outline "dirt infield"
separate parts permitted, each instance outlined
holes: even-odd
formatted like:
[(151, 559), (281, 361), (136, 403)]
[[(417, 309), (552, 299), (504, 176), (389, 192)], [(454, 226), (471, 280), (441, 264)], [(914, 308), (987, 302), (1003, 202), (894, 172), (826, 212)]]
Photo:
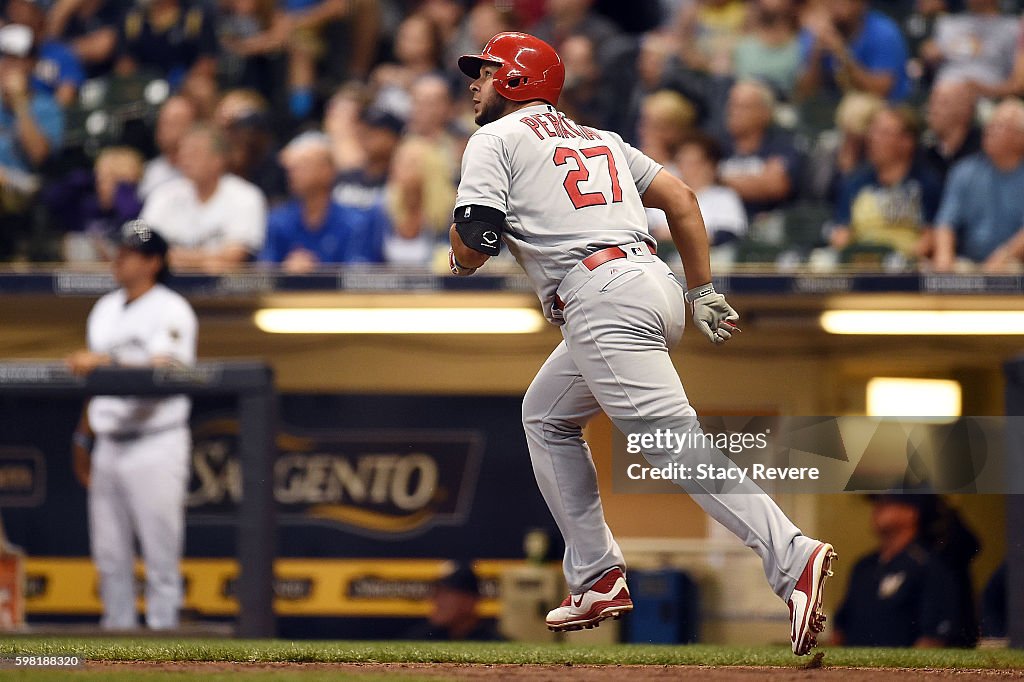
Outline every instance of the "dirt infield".
[(322, 663), (266, 663), (186, 662), (150, 663), (128, 662), (88, 662), (85, 667), (92, 671), (134, 671), (192, 673), (197, 675), (221, 673), (286, 673), (318, 672), (361, 677), (389, 679), (407, 677), (458, 680), (478, 680), (483, 678), (559, 682), (573, 680), (620, 681), (624, 679), (659, 680), (680, 679), (751, 682), (767, 678), (775, 682), (845, 681), (936, 680), (972, 677), (1006, 680), (1024, 680), (1024, 670), (936, 670), (857, 668), (708, 667), (701, 666), (617, 665), (496, 665), (437, 663), (391, 663), (387, 664), (355, 663), (332, 664)]

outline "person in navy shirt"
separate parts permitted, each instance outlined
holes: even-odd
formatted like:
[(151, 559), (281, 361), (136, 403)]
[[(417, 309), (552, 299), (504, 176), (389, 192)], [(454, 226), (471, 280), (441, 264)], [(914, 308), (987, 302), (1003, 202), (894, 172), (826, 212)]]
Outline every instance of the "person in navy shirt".
[(893, 101), (902, 101), (909, 95), (910, 85), (906, 72), (906, 64), (909, 56), (905, 40), (897, 24), (880, 11), (870, 9), (868, 0), (830, 0), (807, 17), (800, 38), (804, 69), (798, 84), (798, 92), (806, 96), (822, 88), (838, 93), (853, 90), (865, 91)]
[(872, 495), (872, 526), (879, 543), (877, 550), (861, 558), (853, 567), (846, 596), (835, 617), (834, 643), (845, 646), (926, 647), (948, 646), (960, 626), (955, 599), (956, 583), (948, 568), (920, 542), (922, 516), (930, 502), (925, 494), (893, 494)]
[(281, 160), (287, 172), (292, 199), (272, 211), (268, 220), (267, 237), (260, 261), (280, 264), (285, 271), (291, 273), (307, 273), (326, 263), (383, 263), (383, 236), (385, 223), (377, 211), (342, 206), (332, 200), (331, 194), (335, 171), (332, 160), (330, 141), (325, 135), (318, 133), (304, 133), (293, 140), (281, 153)]

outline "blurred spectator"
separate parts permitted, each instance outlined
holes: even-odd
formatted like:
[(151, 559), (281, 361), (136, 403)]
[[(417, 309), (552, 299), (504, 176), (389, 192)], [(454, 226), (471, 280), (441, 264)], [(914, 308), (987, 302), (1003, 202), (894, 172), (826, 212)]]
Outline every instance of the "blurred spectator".
[[(423, 0), (420, 6), (420, 12), (433, 24), (442, 48), (440, 63), (443, 69), (449, 64), (455, 63), (460, 55), (466, 53), (456, 51), (461, 41), (461, 32), (469, 3), (462, 2), (458, 0)], [(479, 50), (480, 45), (473, 45), (466, 52)]]
[(207, 124), (197, 124), (186, 133), (179, 146), (179, 164), (183, 177), (163, 183), (146, 198), (141, 218), (157, 228), (171, 244), (170, 258), (175, 267), (197, 268), (213, 272), (221, 272), (248, 260), (263, 247), (266, 229), (266, 202), (260, 190), (250, 183), (227, 172), (228, 149), (223, 135), (215, 128)]
[(481, 598), (479, 580), (471, 567), (465, 564), (455, 564), (435, 583), (431, 597), (431, 610), (427, 622), (415, 627), (406, 634), (405, 639), (427, 641), (498, 641), (502, 639), (494, 627), (493, 622), (482, 619), (478, 611), (479, 602)]
[(990, 577), (983, 590), (981, 600), (981, 636), (987, 638), (1005, 638), (1008, 634), (1008, 587), (1007, 564), (1004, 560)]
[(204, 4), (180, 0), (149, 0), (128, 10), (121, 22), (118, 39), (118, 57), (115, 69), (122, 75), (153, 72), (167, 78), (174, 88), (179, 87), (190, 74), (212, 81), (216, 71), (217, 42), (214, 18)]
[(407, 134), (415, 135), (433, 144), (444, 156), (450, 169), (450, 177), (457, 181), (460, 172), (461, 160), (468, 136), (456, 127), (453, 122), (454, 106), (451, 90), (446, 80), (442, 76), (432, 74), (419, 78), (410, 89), (412, 108), (405, 130)]
[[(970, 85), (978, 96), (995, 99), (1011, 96), (1024, 96), (1024, 16), (1022, 16), (1017, 27), (1015, 44), (1008, 59), (1011, 65), (1008, 77), (1001, 81), (995, 82), (986, 82), (978, 80), (971, 80)], [(979, 52), (988, 52), (992, 49), (985, 43), (981, 46), (976, 46)]]
[(684, 140), (676, 156), (676, 163), (680, 176), (695, 191), (712, 247), (728, 243), (744, 236), (747, 230), (747, 218), (740, 197), (734, 190), (718, 183), (717, 173), (722, 157), (721, 148), (712, 137), (699, 133), (694, 133)]
[(182, 83), (177, 93), (190, 101), (195, 111), (196, 121), (207, 122), (212, 120), (217, 106), (221, 98), (221, 92), (216, 80), (200, 72), (191, 72)]
[(682, 4), (674, 26), (683, 64), (692, 70), (727, 76), (731, 71), (733, 52), (747, 26), (750, 16), (748, 4), (742, 0), (685, 0)]
[(43, 190), (43, 202), (49, 209), (53, 226), (65, 234), (63, 254), (66, 261), (83, 261), (111, 260), (110, 244), (118, 240), (120, 227), (126, 222), (139, 217), (143, 204), (136, 191), (143, 172), (143, 159), (139, 152), (129, 147), (107, 147), (98, 154), (91, 173), (83, 169), (74, 171), (61, 182), (52, 183)]
[(618, 60), (622, 58), (629, 48), (629, 41), (624, 38), (616, 25), (593, 10), (594, 0), (546, 0), (547, 15), (530, 28), (530, 33), (547, 42), (561, 52), (564, 41), (575, 35), (582, 35), (590, 40), (597, 53), (597, 62), (603, 74), (607, 74)]
[(866, 159), (866, 143), (868, 126), (872, 118), (885, 104), (884, 100), (871, 94), (853, 91), (844, 96), (835, 112), (836, 129), (820, 135), (808, 164), (809, 176), (808, 194), (813, 198), (834, 203), (838, 198), (843, 185), (849, 177)]
[(829, 239), (833, 247), (841, 249), (851, 245), (869, 245), (889, 247), (907, 258), (922, 258), (930, 255), (932, 247), (932, 227), (941, 197), (941, 182), (923, 163), (916, 161), (916, 147), (920, 132), (918, 117), (911, 108), (890, 106), (879, 111), (872, 117), (867, 136), (867, 163), (844, 182), (836, 209), (835, 224)]
[(966, 158), (954, 165), (949, 174), (936, 224), (935, 268), (946, 271), (953, 267), (957, 254), (982, 265), (987, 271), (1001, 271), (1019, 264), (1024, 257), (1024, 135), (1024, 102), (1010, 98), (999, 104), (984, 129), (981, 152)]
[(822, 88), (837, 93), (852, 90), (863, 90), (894, 101), (901, 101), (909, 95), (909, 80), (906, 73), (907, 51), (904, 39), (897, 24), (879, 10), (870, 9), (868, 0), (829, 0), (805, 14), (801, 43), (804, 69), (799, 79), (798, 92), (807, 97)]
[(53, 96), (37, 86), (31, 75), (36, 64), (36, 53), (32, 30), (22, 25), (11, 24), (0, 28), (0, 148), (0, 173), (5, 184), (18, 184), (21, 174), (36, 170), (60, 147), (63, 134), (64, 118), (60, 108)]
[(937, 69), (936, 82), (940, 83), (946, 80), (963, 81), (989, 88), (1000, 86), (1009, 79), (1013, 71), (1015, 48), (1018, 36), (1018, 19), (1011, 16), (1005, 16), (1000, 13), (999, 0), (967, 0), (967, 12), (942, 15), (937, 19), (932, 38), (921, 46), (921, 55), (927, 65)]
[(11, 24), (0, 28), (0, 259), (6, 259), (16, 254), (33, 226), (33, 197), (39, 187), (39, 180), (35, 174), (60, 146), (64, 127), (63, 113), (54, 99), (34, 86), (31, 75), (35, 62), (32, 31), (24, 25)]
[(158, 115), (155, 132), (155, 142), (159, 155), (147, 163), (138, 190), (140, 196), (144, 199), (157, 187), (168, 181), (181, 177), (178, 161), (178, 148), (182, 138), (196, 121), (196, 111), (191, 101), (181, 96), (172, 96), (164, 102)]
[[(713, 255), (717, 247), (730, 243), (744, 236), (747, 231), (747, 217), (741, 201), (735, 191), (718, 183), (717, 170), (722, 157), (720, 145), (710, 136), (696, 131), (687, 136), (682, 142), (676, 155), (676, 166), (679, 176), (695, 191)], [(647, 209), (649, 225), (655, 237), (660, 241), (671, 241), (671, 235), (663, 212), (656, 209)]]
[(965, 83), (953, 80), (947, 80), (934, 85), (928, 99), (927, 108), (928, 129), (923, 139), (924, 159), (944, 184), (950, 169), (956, 162), (979, 151), (981, 147), (981, 133), (974, 122), (977, 99), (972, 88)]
[(753, 4), (754, 30), (739, 39), (732, 56), (732, 73), (738, 80), (753, 79), (761, 80), (770, 84), (780, 96), (789, 99), (794, 91), (801, 64), (801, 52), (799, 38), (799, 17), (797, 11), (797, 0), (756, 0)]
[(371, 108), (362, 114), (358, 130), (364, 158), (363, 163), (358, 167), (339, 173), (333, 193), (334, 200), (342, 205), (367, 209), (379, 204), (382, 199), (393, 157), (401, 139), (403, 122), (390, 113)]
[(229, 150), (228, 171), (233, 174), (256, 185), (262, 191), (271, 207), (283, 201), (288, 197), (287, 183), (284, 170), (278, 160), (278, 151), (272, 130), (269, 107), (265, 99), (256, 90), (238, 89), (227, 92), (221, 99), (214, 113), (214, 121), (226, 137)]
[[(221, 47), (218, 57), (218, 74), (225, 87), (257, 88), (271, 84), (275, 75), (273, 71), (273, 54), (268, 50), (260, 52), (252, 47), (252, 42), (269, 32), (276, 15), (276, 0), (222, 0), (218, 4), (218, 17), (217, 32)], [(274, 52), (281, 51), (279, 46)]]
[(906, 494), (872, 495), (872, 527), (879, 544), (876, 551), (860, 559), (853, 568), (847, 593), (835, 617), (835, 643), (846, 646), (929, 647), (948, 646), (950, 634), (957, 629), (955, 604), (949, 597), (955, 590), (953, 579), (945, 565), (918, 542), (922, 506), (926, 503), (926, 495)]
[(334, 175), (330, 140), (321, 133), (304, 133), (287, 145), (281, 153), (282, 163), (287, 168), (291, 200), (271, 211), (268, 220), (267, 239), (259, 260), (278, 264), (288, 273), (307, 273), (326, 263), (379, 262), (383, 261), (381, 221), (375, 219), (374, 212), (340, 206), (330, 199)]
[(621, 131), (626, 140), (636, 144), (639, 120), (642, 105), (647, 96), (659, 90), (667, 89), (676, 91), (683, 95), (695, 109), (695, 119), (702, 119), (706, 109), (707, 89), (702, 82), (687, 80), (684, 71), (679, 68), (672, 37), (668, 33), (651, 32), (644, 35), (639, 42), (639, 49), (631, 71), (614, 91), (607, 124), (609, 129)]
[(979, 628), (975, 604), (971, 564), (980, 552), (981, 546), (976, 536), (965, 523), (958, 510), (947, 502), (942, 496), (934, 495), (928, 498), (932, 504), (926, 506), (921, 518), (920, 541), (932, 554), (946, 565), (952, 575), (956, 589), (954, 598), (958, 610), (957, 627), (950, 634), (947, 640), (949, 646), (972, 647), (977, 644)]
[(694, 129), (697, 117), (696, 108), (684, 97), (673, 90), (660, 90), (645, 97), (641, 106), (638, 124), (638, 146), (643, 153), (662, 165), (671, 167), (682, 140)]
[(405, 18), (398, 27), (394, 45), (395, 62), (379, 64), (371, 73), (370, 82), (375, 92), (373, 106), (405, 119), (411, 111), (410, 88), (417, 79), (428, 74), (440, 72), (443, 47), (440, 36), (434, 24), (424, 14), (414, 13)]
[(64, 42), (69, 46), (83, 66), (87, 77), (91, 78), (105, 75), (112, 70), (118, 37), (118, 30), (123, 14), (122, 4), (116, 0), (57, 0), (47, 18), (47, 34)]
[(384, 254), (386, 262), (394, 264), (428, 265), (432, 260), (441, 237), (446, 236), (451, 222), (451, 210), (455, 200), (455, 186), (447, 171), (446, 159), (428, 142), (415, 137), (407, 137), (400, 144), (394, 155), (384, 196), (383, 208), (391, 228), (384, 240)]
[(465, 16), (459, 34), (447, 44), (442, 66), (453, 78), (454, 82), (464, 83), (461, 72), (457, 67), (457, 60), (460, 55), (470, 53), (477, 53), (494, 34), (519, 28), (521, 24), (512, 8), (493, 2), (475, 2)]
[[(284, 0), (265, 30), (253, 35), (229, 39), (225, 44), (226, 49), (242, 57), (248, 57), (284, 51), (288, 57), (288, 104), (291, 115), (298, 120), (303, 120), (311, 114), (315, 104), (315, 94), (314, 90), (317, 64), (327, 50), (323, 30), (327, 24), (345, 17), (355, 4), (366, 4), (341, 0)], [(258, 18), (265, 20), (265, 14), (256, 14)]]
[(565, 82), (559, 101), (559, 109), (565, 112), (573, 121), (586, 125), (605, 129), (608, 115), (611, 108), (610, 98), (614, 96), (614, 91), (607, 87), (596, 59), (595, 46), (585, 35), (577, 34), (565, 40), (560, 51), (566, 72)]
[(35, 40), (37, 61), (33, 74), (33, 82), (37, 89), (53, 96), (62, 107), (67, 107), (76, 100), (78, 89), (85, 80), (85, 74), (80, 61), (70, 47), (56, 39), (47, 36), (47, 14), (52, 6), (51, 0), (8, 0), (5, 12), (6, 20), (13, 24), (21, 24), (31, 29)]
[(726, 121), (727, 135), (723, 150), (724, 158), (718, 170), (723, 184), (735, 190), (743, 201), (749, 220), (753, 221), (758, 214), (778, 208), (791, 199), (796, 193), (801, 164), (801, 159), (790, 136), (772, 125), (775, 102), (773, 94), (767, 86), (756, 81), (740, 81), (733, 86), (729, 95)]
[(328, 101), (325, 107), (322, 129), (331, 141), (332, 151), (335, 166), (339, 173), (344, 173), (361, 166), (366, 161), (360, 134), (360, 119), (366, 103), (366, 88), (360, 82), (349, 82), (340, 87)]

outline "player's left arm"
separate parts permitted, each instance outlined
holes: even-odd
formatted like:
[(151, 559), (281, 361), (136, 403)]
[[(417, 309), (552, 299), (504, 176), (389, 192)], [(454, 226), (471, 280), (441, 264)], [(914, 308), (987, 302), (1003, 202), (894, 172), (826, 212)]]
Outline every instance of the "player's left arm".
[(673, 241), (682, 258), (687, 285), (686, 300), (692, 305), (692, 315), (699, 330), (713, 343), (720, 343), (728, 340), (734, 332), (741, 331), (734, 323), (740, 316), (726, 301), (724, 296), (716, 292), (712, 283), (708, 238), (706, 229), (694, 191), (681, 180), (662, 169), (654, 177), (642, 195), (645, 206), (662, 209), (665, 213)]
[(683, 261), (688, 290), (711, 281), (711, 271), (707, 231), (697, 201), (696, 195), (688, 185), (665, 170), (661, 170), (655, 176), (643, 194), (642, 199), (645, 206), (660, 209), (665, 212), (672, 239)]

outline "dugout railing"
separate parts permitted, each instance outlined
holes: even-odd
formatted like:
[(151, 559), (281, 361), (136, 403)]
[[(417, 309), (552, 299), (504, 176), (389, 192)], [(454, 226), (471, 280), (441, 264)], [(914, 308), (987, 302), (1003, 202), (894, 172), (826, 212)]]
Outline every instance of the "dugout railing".
[(86, 377), (73, 376), (60, 362), (0, 362), (0, 396), (34, 396), (87, 397), (97, 395), (128, 395), (151, 396), (182, 394), (193, 396), (226, 396), (235, 398), (240, 430), (239, 438), (242, 492), (237, 519), (237, 558), (239, 565), (237, 596), (239, 605), (236, 636), (252, 638), (273, 637), (276, 629), (273, 608), (273, 562), (276, 546), (275, 504), (273, 494), (273, 469), (277, 420), (276, 397), (272, 369), (264, 363), (240, 361), (202, 362), (193, 367), (128, 368), (112, 367), (99, 368)]

